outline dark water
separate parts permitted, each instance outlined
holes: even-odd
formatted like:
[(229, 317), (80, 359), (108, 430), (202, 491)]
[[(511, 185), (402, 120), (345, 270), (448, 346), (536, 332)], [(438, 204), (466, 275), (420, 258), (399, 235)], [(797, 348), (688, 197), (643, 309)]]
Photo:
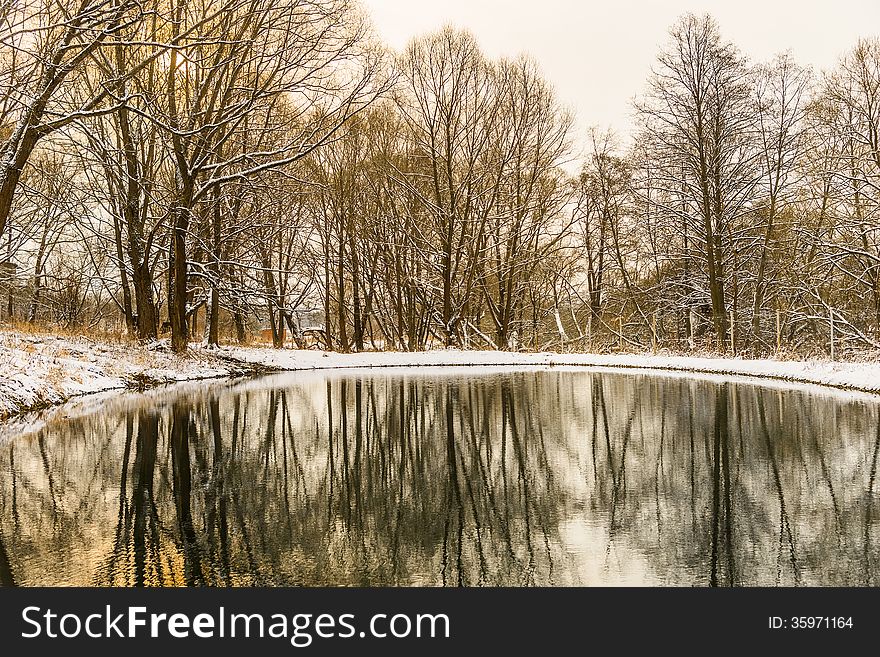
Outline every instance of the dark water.
[(880, 484), (876, 480), (880, 442), (880, 398), (809, 389), (767, 388), (743, 382), (571, 370), (500, 372), (453, 370), (444, 372), (365, 374), (290, 374), (245, 383), (205, 385), (90, 402), (28, 434), (6, 435), (0, 445), (0, 581), (22, 585), (558, 585), (629, 584), (704, 585), (877, 585), (880, 581)]

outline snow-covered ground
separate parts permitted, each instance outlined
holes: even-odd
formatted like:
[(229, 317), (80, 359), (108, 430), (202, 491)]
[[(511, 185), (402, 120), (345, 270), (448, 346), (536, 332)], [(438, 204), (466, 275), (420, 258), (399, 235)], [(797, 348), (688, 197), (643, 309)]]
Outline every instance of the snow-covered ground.
[(398, 352), (345, 354), (311, 351), (281, 350), (233, 347), (225, 347), (220, 350), (231, 358), (282, 370), (394, 367), (455, 366), (570, 366), (662, 370), (767, 378), (795, 382), (816, 384), (880, 394), (880, 361), (852, 363), (821, 361), (791, 361), (767, 359), (756, 360), (641, 354), (572, 354), (445, 350), (405, 353)]
[(243, 373), (254, 368), (225, 360), (222, 356), (200, 349), (185, 358), (176, 357), (158, 344), (152, 348), (127, 344), (98, 343), (90, 339), (0, 332), (0, 419), (22, 412), (59, 404), (74, 396), (105, 391), (181, 381), (215, 378)]
[(348, 354), (263, 348), (226, 347), (210, 350), (194, 346), (186, 357), (176, 357), (160, 344), (149, 347), (121, 344), (99, 343), (89, 339), (0, 332), (0, 419), (22, 412), (59, 404), (77, 395), (165, 383), (226, 377), (264, 370), (282, 371), (355, 368), (486, 366), (564, 366), (628, 368), (756, 377), (825, 385), (871, 393), (880, 393), (880, 362), (847, 363), (820, 361), (753, 360), (656, 355), (618, 354), (606, 355), (444, 350), (409, 353), (400, 352)]

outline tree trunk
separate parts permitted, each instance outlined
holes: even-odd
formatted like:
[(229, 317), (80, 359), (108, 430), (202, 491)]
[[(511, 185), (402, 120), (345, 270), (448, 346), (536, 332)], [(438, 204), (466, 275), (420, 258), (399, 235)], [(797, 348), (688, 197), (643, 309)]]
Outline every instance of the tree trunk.
[(339, 349), (344, 353), (348, 353), (350, 349), (347, 333), (347, 315), (345, 301), (345, 268), (344, 241), (340, 236), (339, 245), (339, 250), (337, 272), (337, 301), (339, 340)]
[(236, 339), (239, 344), (245, 344), (247, 339), (247, 335), (243, 313), (237, 310), (233, 313), (233, 318), (236, 331)]
[(132, 271), (132, 284), (134, 295), (134, 309), (137, 315), (136, 327), (138, 339), (143, 341), (156, 339), (158, 332), (158, 317), (153, 297), (152, 280), (149, 262), (151, 240), (145, 240), (144, 229), (144, 217), (141, 211), (140, 172), (127, 108), (123, 107), (118, 112), (120, 131), (125, 159), (126, 175), (125, 201), (123, 207), (123, 216), (127, 229), (127, 252)]
[(127, 328), (130, 332), (134, 330), (135, 326), (132, 305), (131, 292), (127, 273), (123, 256), (123, 252), (121, 228), (118, 216), (114, 216), (114, 235), (116, 254), (120, 278), (120, 282), (123, 298), (123, 311)]
[[(4, 163), (0, 177), (0, 236), (5, 233), (15, 194), (22, 172), (41, 135), (34, 128), (27, 127), (22, 123), (19, 128), (19, 133), (11, 138), (6, 147), (0, 153), (0, 158)], [(39, 112), (42, 116), (42, 105)], [(30, 117), (26, 117), (23, 122)]]
[(220, 201), (220, 185), (214, 188), (214, 198), (212, 218), (212, 268), (210, 310), (210, 322), (208, 334), (208, 345), (219, 346), (219, 312), (220, 308), (219, 295), (219, 289), (221, 270), (221, 235), (222, 217)]
[(169, 312), (171, 327), (171, 342), (172, 350), (177, 353), (182, 353), (187, 350), (189, 336), (187, 320), (187, 279), (188, 271), (187, 266), (186, 237), (189, 221), (189, 210), (188, 206), (179, 205), (174, 212), (174, 228), (172, 237), (173, 263), (172, 290), (173, 296), (169, 301)]

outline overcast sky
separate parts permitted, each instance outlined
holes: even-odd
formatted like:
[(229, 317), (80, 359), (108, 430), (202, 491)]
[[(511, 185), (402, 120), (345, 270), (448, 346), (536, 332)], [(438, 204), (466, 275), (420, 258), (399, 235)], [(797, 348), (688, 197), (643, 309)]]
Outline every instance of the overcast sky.
[(554, 84), (562, 101), (575, 109), (579, 130), (585, 133), (590, 125), (608, 126), (626, 134), (631, 126), (631, 98), (641, 91), (660, 44), (665, 43), (669, 26), (684, 12), (709, 12), (718, 20), (724, 37), (734, 42), (753, 62), (769, 59), (774, 54), (790, 48), (797, 60), (818, 69), (829, 67), (862, 36), (880, 36), (880, 0), (603, 0), (361, 0), (371, 15), (379, 33), (393, 48), (402, 49), (411, 38), (450, 23), (472, 30), (487, 54), (494, 57), (528, 52), (539, 62), (547, 79)]

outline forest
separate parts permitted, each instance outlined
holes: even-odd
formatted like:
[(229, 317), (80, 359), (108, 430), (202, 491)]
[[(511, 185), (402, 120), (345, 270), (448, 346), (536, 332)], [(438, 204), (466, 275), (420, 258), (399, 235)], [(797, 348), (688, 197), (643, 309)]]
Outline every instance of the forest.
[(401, 53), (382, 45), (363, 7), (349, 0), (15, 0), (0, 3), (0, 311), (3, 323), (119, 334), (147, 343), (164, 339), (176, 353), (192, 345), (264, 340), (276, 347), (317, 347), (334, 351), (464, 349), (591, 351), (666, 349), (677, 352), (846, 356), (880, 350), (880, 38), (839, 45), (844, 54), (831, 70), (813, 71), (785, 52), (766, 62), (750, 61), (709, 15), (684, 15), (671, 26), (642, 89), (633, 89), (636, 130), (628, 136), (596, 128), (579, 144), (572, 115), (531, 57), (488, 58), (473, 35), (451, 26), (414, 39)]

